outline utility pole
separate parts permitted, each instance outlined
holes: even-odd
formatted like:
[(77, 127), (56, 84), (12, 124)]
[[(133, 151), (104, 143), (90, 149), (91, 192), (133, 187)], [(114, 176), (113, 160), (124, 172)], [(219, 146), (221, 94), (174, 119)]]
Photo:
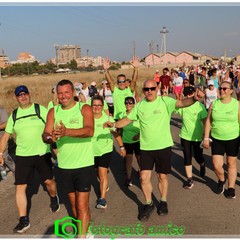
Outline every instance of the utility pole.
[(148, 43), (148, 44), (150, 51), (151, 56), (152, 54), (152, 65), (154, 65), (154, 55), (153, 57), (154, 43), (152, 39), (150, 43)]
[(89, 49), (87, 49), (87, 67), (89, 65), (88, 62), (89, 53)]
[(161, 46), (160, 61), (160, 65), (161, 63), (162, 52), (164, 52), (164, 64), (166, 67), (166, 34), (170, 32), (166, 29), (165, 25), (163, 28), (164, 29), (159, 32), (162, 34), (162, 42)]
[(160, 45), (156, 44), (157, 49), (157, 53), (159, 53), (159, 46)]

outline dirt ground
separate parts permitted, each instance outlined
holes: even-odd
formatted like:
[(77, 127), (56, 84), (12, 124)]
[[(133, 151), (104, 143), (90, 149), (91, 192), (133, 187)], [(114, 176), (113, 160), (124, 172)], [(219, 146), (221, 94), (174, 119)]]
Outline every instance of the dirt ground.
[[(206, 175), (203, 179), (199, 175), (199, 167), (193, 159), (193, 173), (195, 184), (191, 190), (183, 189), (182, 185), (185, 178), (181, 146), (180, 145), (178, 136), (181, 125), (179, 118), (174, 114), (171, 121), (171, 126), (174, 142), (172, 158), (172, 172), (169, 176), (170, 181), (168, 199), (169, 214), (166, 216), (159, 216), (156, 208), (149, 221), (140, 223), (137, 217), (142, 207), (144, 200), (136, 170), (136, 160), (134, 163), (133, 182), (133, 186), (129, 188), (124, 187), (124, 181), (123, 160), (115, 151), (110, 168), (109, 177), (109, 185), (110, 189), (107, 195), (108, 206), (106, 210), (99, 210), (95, 208), (96, 201), (99, 191), (99, 186), (96, 178), (93, 179), (90, 199), (91, 219), (95, 227), (108, 228), (118, 227), (122, 232), (121, 237), (141, 237), (145, 238), (154, 237), (167, 237), (167, 235), (160, 235), (159, 229), (174, 229), (178, 229), (179, 237), (183, 236), (188, 237), (240, 237), (239, 223), (240, 219), (240, 195), (239, 191), (240, 181), (240, 175), (238, 171), (236, 186), (236, 199), (227, 199), (222, 195), (218, 195), (214, 193), (217, 182), (212, 166), (210, 154), (210, 150), (204, 150), (204, 154), (207, 164)], [(61, 188), (61, 180), (56, 169), (55, 174), (58, 185), (58, 190), (61, 204), (61, 208), (59, 212), (54, 214), (49, 211), (49, 199), (36, 174), (35, 184), (28, 189), (31, 228), (23, 235), (12, 234), (12, 230), (18, 222), (18, 216), (15, 204), (15, 193), (14, 180), (13, 176), (9, 173), (6, 180), (0, 182), (0, 233), (2, 238), (11, 237), (17, 238), (21, 237), (28, 238), (53, 238), (57, 236), (54, 233), (54, 221), (63, 219), (65, 217), (69, 216), (70, 210), (66, 197), (62, 195)], [(159, 197), (157, 185), (157, 179), (154, 172), (152, 176), (153, 188), (153, 200), (157, 208)], [(104, 237), (109, 239), (118, 237), (105, 233)], [(141, 227), (143, 235), (139, 236)], [(138, 234), (135, 233), (138, 226), (139, 228)], [(169, 236), (174, 235), (173, 230)], [(239, 159), (237, 163), (239, 170)], [(160, 139), (165, 136), (159, 136)]]

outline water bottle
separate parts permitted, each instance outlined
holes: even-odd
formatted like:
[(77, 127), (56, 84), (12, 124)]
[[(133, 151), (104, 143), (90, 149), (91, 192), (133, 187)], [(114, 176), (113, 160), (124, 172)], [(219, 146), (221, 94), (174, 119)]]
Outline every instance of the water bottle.
[(8, 177), (7, 176), (6, 170), (4, 166), (0, 166), (0, 171), (2, 180), (4, 180)]

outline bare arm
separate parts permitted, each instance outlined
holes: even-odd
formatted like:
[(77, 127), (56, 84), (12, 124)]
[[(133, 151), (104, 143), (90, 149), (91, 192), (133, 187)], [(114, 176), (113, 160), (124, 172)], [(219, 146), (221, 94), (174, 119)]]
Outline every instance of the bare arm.
[(46, 122), (43, 134), (42, 133), (42, 138), (44, 142), (49, 144), (57, 141), (56, 140), (56, 139), (53, 133), (54, 129), (54, 108), (51, 108), (48, 113)]
[(8, 141), (10, 137), (10, 134), (6, 132), (4, 132), (0, 140), (0, 165), (3, 165), (4, 164), (3, 153), (5, 151)]
[(104, 65), (103, 65), (105, 72), (105, 76), (108, 82), (109, 82), (110, 88), (113, 93), (115, 85), (115, 84), (110, 74), (108, 68), (109, 70), (110, 64), (110, 60), (109, 58), (105, 58), (104, 61)]
[(5, 129), (7, 122), (5, 122), (0, 125), (0, 130), (5, 130)]
[(126, 117), (122, 119), (117, 121), (117, 122), (114, 123), (108, 122), (107, 121), (104, 125), (105, 129), (107, 127), (114, 128), (112, 127), (118, 128), (122, 128), (126, 126), (132, 122), (131, 120)]
[(210, 139), (209, 141), (211, 126), (211, 120), (212, 122), (211, 116), (212, 108), (212, 104), (211, 104), (208, 110), (208, 115), (205, 122), (204, 132), (203, 147), (207, 149), (209, 148), (210, 144)]
[(132, 92), (134, 92), (136, 87), (136, 83), (138, 78), (138, 69), (139, 65), (140, 61), (139, 63), (139, 58), (136, 58), (136, 56), (134, 56), (131, 65), (132, 63), (133, 68), (133, 72), (132, 79), (130, 87)]
[(80, 102), (84, 102), (85, 104), (86, 100), (86, 98), (85, 97), (81, 92), (78, 97), (80, 101)]
[(118, 144), (120, 148), (121, 153), (119, 154), (123, 157), (127, 156), (126, 155), (126, 152), (122, 139), (121, 135), (117, 132), (112, 132), (113, 135), (118, 143)]

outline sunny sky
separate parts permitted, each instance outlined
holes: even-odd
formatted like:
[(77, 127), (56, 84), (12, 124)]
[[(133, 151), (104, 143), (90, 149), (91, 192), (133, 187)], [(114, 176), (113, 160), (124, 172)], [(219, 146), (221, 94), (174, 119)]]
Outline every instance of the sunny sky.
[(74, 3), (70, 5), (69, 3), (46, 3), (35, 5), (32, 3), (27, 4), (17, 3), (0, 3), (0, 49), (4, 49), (5, 53), (12, 61), (17, 59), (18, 53), (26, 51), (33, 55), (39, 60), (44, 62), (49, 59), (55, 56), (54, 44), (65, 45), (63, 44), (76, 45), (80, 45), (82, 56), (86, 56), (89, 48), (89, 56), (98, 57), (96, 56), (108, 57), (112, 60), (121, 61), (126, 61), (130, 60), (133, 53), (133, 43), (135, 40), (136, 55), (143, 59), (150, 52), (149, 43), (154, 42), (154, 52), (161, 49), (162, 38), (160, 31), (165, 25), (169, 32), (166, 36), (167, 42), (167, 51), (179, 52), (184, 51), (189, 51), (202, 53), (217, 56), (222, 56), (226, 47), (227, 56), (231, 56), (240, 54), (240, 29), (239, 25), (240, 21), (240, 3), (235, 3), (228, 5), (224, 3), (218, 4), (200, 3), (202, 4), (192, 3), (172, 3), (168, 4), (160, 3), (155, 3), (149, 4), (142, 2), (133, 4), (127, 3), (114, 4), (108, 3)]

